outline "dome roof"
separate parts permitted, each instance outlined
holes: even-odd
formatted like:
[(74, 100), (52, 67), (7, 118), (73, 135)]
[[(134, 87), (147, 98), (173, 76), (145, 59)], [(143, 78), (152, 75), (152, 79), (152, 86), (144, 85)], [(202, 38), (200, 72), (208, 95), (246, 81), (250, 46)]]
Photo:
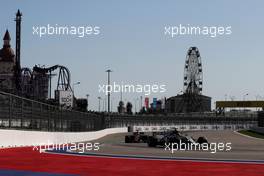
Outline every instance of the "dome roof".
[(9, 47), (3, 47), (0, 51), (0, 61), (13, 62), (15, 62), (15, 55), (13, 49)]

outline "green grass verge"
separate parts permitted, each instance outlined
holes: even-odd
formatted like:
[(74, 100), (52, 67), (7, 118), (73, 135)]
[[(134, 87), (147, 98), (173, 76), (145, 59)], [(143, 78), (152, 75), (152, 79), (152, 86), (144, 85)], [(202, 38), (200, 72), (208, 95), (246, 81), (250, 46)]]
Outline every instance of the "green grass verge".
[(237, 132), (239, 132), (239, 133), (249, 136), (257, 138), (264, 139), (264, 134), (255, 132), (250, 130), (241, 130)]

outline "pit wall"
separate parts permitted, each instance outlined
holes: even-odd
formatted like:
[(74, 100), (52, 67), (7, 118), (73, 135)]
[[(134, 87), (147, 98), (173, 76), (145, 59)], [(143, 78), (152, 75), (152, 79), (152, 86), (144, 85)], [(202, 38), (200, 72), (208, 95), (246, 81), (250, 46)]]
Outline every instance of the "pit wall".
[(105, 136), (109, 134), (122, 133), (128, 132), (127, 131), (127, 127), (123, 127), (125, 128), (111, 128), (98, 131), (86, 132), (49, 132), (33, 131), (13, 130), (1, 129), (0, 132), (0, 146), (1, 148), (12, 147), (17, 147), (37, 145), (43, 145), (56, 144), (67, 143), (85, 141), (89, 141), (97, 139)]

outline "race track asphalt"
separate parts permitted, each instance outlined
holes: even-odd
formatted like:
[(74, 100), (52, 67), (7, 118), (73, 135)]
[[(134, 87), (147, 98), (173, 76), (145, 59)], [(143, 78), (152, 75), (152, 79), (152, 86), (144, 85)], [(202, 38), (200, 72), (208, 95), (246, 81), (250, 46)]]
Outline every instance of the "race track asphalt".
[(194, 131), (192, 132), (183, 132), (183, 134), (191, 136), (196, 139), (200, 136), (205, 136), (211, 144), (214, 143), (218, 144), (221, 143), (230, 143), (231, 148), (228, 152), (226, 146), (223, 151), (217, 150), (215, 153), (215, 148), (210, 149), (207, 151), (196, 151), (192, 150), (184, 151), (175, 151), (172, 153), (167, 147), (166, 151), (164, 147), (155, 147), (157, 148), (148, 147), (146, 143), (124, 143), (125, 136), (132, 133), (128, 133), (112, 134), (91, 142), (96, 142), (100, 143), (100, 151), (85, 151), (86, 154), (110, 155), (117, 156), (121, 155), (124, 156), (155, 157), (178, 158), (204, 159), (223, 160), (231, 160), (256, 161), (260, 161), (264, 162), (264, 140), (245, 136), (233, 131)]

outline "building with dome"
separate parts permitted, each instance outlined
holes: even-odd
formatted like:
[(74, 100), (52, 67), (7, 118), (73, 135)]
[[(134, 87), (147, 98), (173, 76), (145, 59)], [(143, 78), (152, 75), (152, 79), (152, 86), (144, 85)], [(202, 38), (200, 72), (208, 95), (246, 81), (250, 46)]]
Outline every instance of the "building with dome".
[[(33, 70), (27, 67), (21, 68), (20, 56), (21, 44), (21, 28), (22, 14), (19, 9), (16, 14), (15, 22), (16, 21), (15, 53), (10, 44), (11, 38), (8, 30), (7, 29), (3, 38), (3, 47), (0, 51), (0, 91), (18, 95), (21, 96), (32, 99), (40, 100), (44, 100), (48, 99), (49, 85), (51, 91), (51, 80), (52, 72), (58, 68), (62, 68), (62, 66), (54, 66), (49, 68), (41, 67), (36, 65)], [(62, 73), (66, 72), (68, 73), (67, 78), (69, 77), (69, 71), (64, 67), (66, 71), (60, 70), (59, 77)], [(65, 77), (61, 76), (61, 80)], [(68, 82), (68, 88), (70, 83)]]
[(13, 49), (12, 49), (10, 44), (11, 38), (8, 30), (6, 30), (3, 40), (3, 47), (4, 48), (0, 49), (0, 90), (11, 93), (14, 93), (16, 89), (15, 80), (15, 65), (16, 67), (15, 55)]

